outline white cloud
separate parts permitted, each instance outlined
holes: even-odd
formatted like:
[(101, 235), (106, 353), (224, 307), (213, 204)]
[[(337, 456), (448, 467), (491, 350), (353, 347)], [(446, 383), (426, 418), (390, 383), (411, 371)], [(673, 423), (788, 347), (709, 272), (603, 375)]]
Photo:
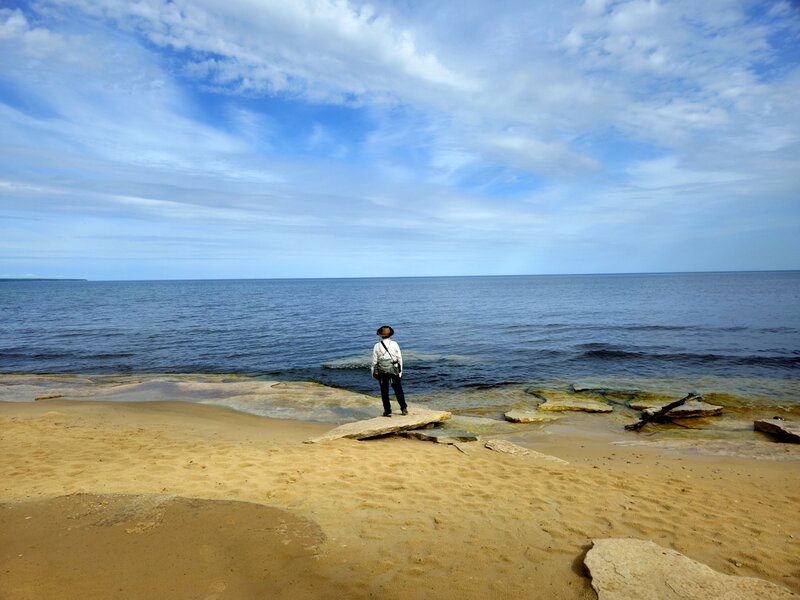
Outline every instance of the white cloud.
[[(766, 228), (770, 209), (784, 213), (797, 192), (800, 70), (781, 53), (780, 40), (794, 9), (780, 2), (769, 13), (752, 16), (751, 5), (726, 0), (657, 2), (638, 0), (567, 3), (560, 9), (525, 1), (430, 3), (330, 1), (222, 0), (175, 1), (39, 0), (34, 9), (0, 10), (0, 64), (5, 83), (20, 93), (0, 106), (0, 206), (8, 215), (67, 221), (63, 228), (90, 234), (89, 227), (68, 219), (71, 214), (104, 227), (117, 223), (157, 223), (165, 239), (174, 225), (184, 240), (212, 235), (234, 255), (239, 243), (255, 255), (266, 248), (290, 256), (294, 247), (324, 241), (355, 257), (359, 243), (392, 249), (387, 240), (402, 239), (404, 253), (456, 256), (466, 244), (491, 256), (500, 245), (558, 249), (558, 255), (610, 246), (628, 249), (658, 233), (656, 225), (668, 223), (688, 231), (699, 221), (709, 229), (734, 229), (726, 212), (761, 201)], [(208, 107), (197, 90), (217, 93)], [(16, 236), (21, 249), (29, 229)]]
[(396, 28), (387, 17), (378, 15), (368, 6), (355, 8), (343, 0), (299, 0), (295, 2), (268, 0), (231, 2), (214, 0), (177, 1), (147, 0), (131, 3), (112, 0), (59, 0), (60, 6), (80, 8), (92, 14), (102, 15), (145, 35), (155, 44), (210, 56), (190, 61), (187, 72), (209, 78), (222, 85), (233, 85), (242, 90), (306, 95), (315, 100), (340, 98), (346, 94), (402, 95), (414, 82), (465, 91), (475, 88), (475, 83), (450, 70), (434, 55), (418, 48), (410, 32)]
[(630, 185), (639, 189), (658, 190), (669, 193), (673, 193), (676, 187), (686, 188), (691, 187), (707, 188), (721, 184), (736, 184), (751, 178), (747, 173), (731, 171), (716, 171), (691, 169), (681, 165), (677, 156), (668, 156), (662, 158), (639, 162), (626, 169), (630, 175)]
[(546, 143), (532, 137), (511, 133), (488, 137), (482, 140), (484, 148), (488, 149), (488, 154), (497, 156), (502, 163), (518, 169), (546, 173), (551, 175), (555, 174), (566, 175), (578, 173), (585, 170), (596, 170), (599, 166), (597, 162), (587, 157), (579, 155), (571, 151), (565, 143)]
[(29, 31), (29, 28), (27, 20), (23, 13), (18, 9), (14, 10), (8, 9), (0, 9), (0, 39), (4, 40), (11, 39), (15, 40), (20, 39)]

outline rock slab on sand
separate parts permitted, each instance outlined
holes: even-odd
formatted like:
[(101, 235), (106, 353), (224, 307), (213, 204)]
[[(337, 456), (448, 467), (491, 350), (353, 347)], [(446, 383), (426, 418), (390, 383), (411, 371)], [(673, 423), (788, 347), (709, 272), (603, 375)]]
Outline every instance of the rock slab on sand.
[(537, 452), (523, 447), (506, 440), (493, 439), (485, 442), (484, 447), (490, 450), (515, 455), (522, 455), (549, 461), (558, 464), (568, 465), (569, 463), (557, 457)]
[(359, 440), (421, 428), (428, 424), (440, 422), (450, 418), (451, 413), (444, 411), (434, 411), (415, 407), (409, 409), (409, 414), (405, 416), (399, 415), (394, 415), (390, 418), (380, 417), (345, 424), (335, 428), (324, 435), (306, 440), (306, 443), (317, 443), (342, 438), (360, 439)]
[(506, 440), (499, 440), (494, 439), (486, 441), (484, 445), (486, 448), (494, 451), (511, 454), (522, 455), (527, 455), (531, 452), (528, 449), (513, 443)]
[(775, 600), (800, 598), (787, 589), (761, 579), (726, 575), (718, 572), (673, 550), (662, 547), (650, 541), (634, 539), (602, 539), (593, 541), (593, 546), (584, 559), (584, 563), (589, 570), (592, 580), (592, 586), (598, 594), (598, 600), (640, 600), (644, 598), (655, 600), (706, 600), (712, 598), (731, 600), (752, 600), (758, 598)]
[(800, 443), (800, 424), (776, 419), (768, 419), (766, 420), (758, 420), (754, 421), (754, 430), (761, 431), (770, 434), (781, 440), (796, 443)]

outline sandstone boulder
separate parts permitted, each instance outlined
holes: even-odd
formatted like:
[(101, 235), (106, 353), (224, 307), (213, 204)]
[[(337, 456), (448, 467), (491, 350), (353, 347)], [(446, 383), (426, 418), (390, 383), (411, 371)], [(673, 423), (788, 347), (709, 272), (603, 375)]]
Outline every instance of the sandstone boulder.
[(315, 443), (342, 438), (348, 438), (361, 440), (420, 428), (432, 423), (440, 422), (450, 418), (451, 413), (444, 411), (434, 411), (410, 406), (408, 416), (394, 415), (390, 418), (380, 417), (344, 424), (331, 430), (324, 435), (306, 440), (306, 443)]
[(593, 546), (583, 560), (592, 577), (592, 586), (597, 593), (599, 600), (639, 600), (643, 598), (655, 600), (705, 600), (711, 598), (730, 600), (751, 600), (757, 598), (768, 598), (772, 600), (795, 599), (799, 597), (787, 589), (761, 579), (726, 575), (718, 572), (673, 550), (662, 547), (650, 541), (634, 539), (602, 539), (593, 541)]
[(800, 443), (800, 423), (791, 422), (778, 419), (768, 419), (764, 420), (758, 420), (754, 421), (754, 430), (761, 431), (770, 434), (783, 441), (796, 443)]

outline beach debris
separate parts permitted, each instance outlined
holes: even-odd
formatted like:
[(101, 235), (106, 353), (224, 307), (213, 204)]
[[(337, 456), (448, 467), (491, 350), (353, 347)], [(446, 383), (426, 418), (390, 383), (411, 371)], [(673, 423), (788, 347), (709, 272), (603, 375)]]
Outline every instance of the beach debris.
[(485, 442), (484, 446), (488, 449), (498, 452), (506, 453), (514, 455), (521, 455), (540, 459), (559, 464), (568, 465), (569, 463), (557, 457), (531, 450), (518, 445), (506, 440), (492, 439)]
[(676, 415), (668, 413), (690, 401), (701, 402), (703, 398), (692, 391), (683, 398), (677, 401), (671, 402), (656, 409), (643, 411), (641, 420), (635, 423), (625, 425), (625, 429), (631, 431), (639, 431), (646, 423), (655, 422), (661, 423)]
[(546, 401), (538, 406), (538, 410), (543, 411), (577, 411), (607, 413), (612, 412), (613, 408), (606, 402), (602, 400), (582, 397), (578, 398), (568, 394), (558, 393), (549, 393), (545, 396), (538, 394), (537, 395)]
[(772, 600), (795, 599), (800, 597), (782, 586), (757, 578), (727, 575), (715, 571), (706, 565), (691, 559), (674, 550), (662, 547), (649, 540), (629, 539), (593, 539), (593, 546), (583, 560), (590, 573), (592, 586), (598, 595), (598, 600), (638, 600), (645, 598), (656, 600), (704, 600), (710, 598), (724, 598), (728, 600), (751, 600), (755, 598), (768, 598)]
[(47, 394), (49, 395), (39, 396), (35, 397), (34, 400), (36, 402), (61, 398), (65, 397), (62, 395), (64, 394)]
[(443, 421), (451, 418), (451, 413), (444, 411), (436, 411), (415, 407), (409, 407), (407, 415), (395, 415), (390, 419), (380, 417), (343, 424), (318, 437), (308, 439), (304, 443), (316, 443), (343, 438), (358, 439), (360, 440), (397, 433), (402, 431), (418, 429), (426, 425)]
[(781, 418), (772, 418), (774, 419), (754, 420), (754, 429), (769, 434), (782, 441), (794, 443), (800, 443), (800, 424), (788, 421)]
[(399, 434), (403, 437), (443, 444), (451, 444), (463, 442), (473, 442), (478, 441), (479, 436), (473, 433), (465, 431), (450, 429), (436, 428), (438, 429), (429, 429), (404, 431)]
[(525, 423), (550, 422), (561, 418), (560, 416), (552, 414), (547, 414), (537, 410), (513, 410), (505, 413), (504, 417), (508, 422)]
[[(669, 415), (670, 418), (690, 418), (714, 416), (721, 414), (723, 410), (722, 406), (711, 404), (703, 401), (699, 396), (697, 399), (685, 402), (685, 403), (670, 410)], [(642, 402), (633, 401), (629, 403), (630, 408), (637, 410), (642, 410), (644, 414), (653, 415), (669, 403), (665, 402), (640, 401)]]

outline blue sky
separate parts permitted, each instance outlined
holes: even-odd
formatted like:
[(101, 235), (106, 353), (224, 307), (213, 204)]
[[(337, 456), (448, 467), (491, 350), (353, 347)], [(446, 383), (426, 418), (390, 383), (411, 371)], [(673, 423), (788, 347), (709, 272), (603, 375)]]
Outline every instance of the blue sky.
[(792, 2), (604, 0), (579, 2), (519, 0), (442, 2), (298, 0), (47, 0), (39, 2), (0, 2), (0, 277), (69, 277), (119, 279), (378, 276), (798, 269), (800, 260), (800, 6)]

